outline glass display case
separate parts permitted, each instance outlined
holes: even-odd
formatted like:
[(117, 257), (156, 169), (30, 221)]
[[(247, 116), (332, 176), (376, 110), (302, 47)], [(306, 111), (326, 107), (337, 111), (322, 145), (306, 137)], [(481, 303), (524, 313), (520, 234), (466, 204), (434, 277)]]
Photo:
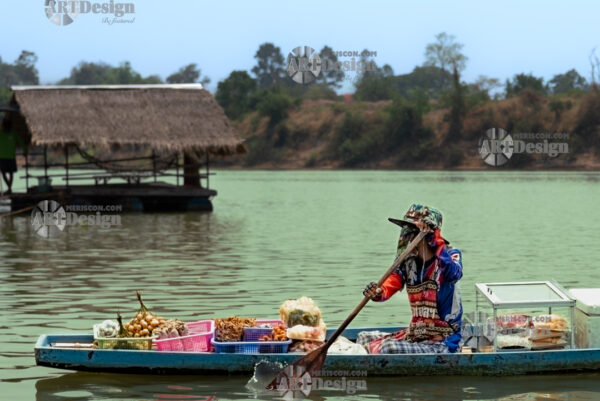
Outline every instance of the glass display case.
[[(476, 283), (476, 304), (477, 316), (479, 316), (480, 306), (482, 301), (487, 303), (493, 309), (493, 317), (494, 327), (497, 331), (498, 319), (498, 314), (500, 310), (522, 310), (527, 311), (548, 309), (548, 314), (551, 315), (553, 308), (568, 308), (569, 318), (569, 343), (571, 348), (574, 348), (573, 324), (574, 320), (574, 309), (576, 300), (572, 298), (568, 291), (555, 281), (534, 281), (531, 282)], [(497, 335), (494, 335), (493, 350), (498, 351)], [(483, 322), (476, 321), (478, 324)]]

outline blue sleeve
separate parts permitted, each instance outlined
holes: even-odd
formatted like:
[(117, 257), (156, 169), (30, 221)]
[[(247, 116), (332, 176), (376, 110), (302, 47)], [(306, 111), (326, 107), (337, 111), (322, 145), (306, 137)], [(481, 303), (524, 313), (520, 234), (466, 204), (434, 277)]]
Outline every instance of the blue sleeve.
[(462, 278), (462, 254), (460, 250), (452, 248), (453, 249), (447, 249), (445, 246), (438, 257), (440, 264), (442, 275), (444, 281), (453, 283), (457, 281)]

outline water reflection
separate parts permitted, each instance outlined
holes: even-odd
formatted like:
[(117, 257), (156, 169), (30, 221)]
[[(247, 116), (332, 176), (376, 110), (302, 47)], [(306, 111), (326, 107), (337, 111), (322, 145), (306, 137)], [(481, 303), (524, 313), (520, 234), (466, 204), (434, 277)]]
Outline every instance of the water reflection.
[[(460, 399), (471, 400), (592, 400), (600, 398), (600, 389), (598, 385), (600, 374), (579, 374), (564, 376), (483, 377), (414, 377), (366, 378), (367, 390), (348, 395), (342, 391), (311, 391), (308, 398), (312, 400), (341, 400), (364, 399), (395, 400)], [(267, 399), (280, 398), (263, 393), (258, 394), (244, 387), (248, 379), (244, 376), (210, 376), (206, 377), (184, 376), (150, 376), (82, 373), (71, 373), (54, 378), (38, 380), (35, 385), (37, 401), (93, 400), (134, 400), (138, 399), (151, 400), (184, 399), (188, 400)]]

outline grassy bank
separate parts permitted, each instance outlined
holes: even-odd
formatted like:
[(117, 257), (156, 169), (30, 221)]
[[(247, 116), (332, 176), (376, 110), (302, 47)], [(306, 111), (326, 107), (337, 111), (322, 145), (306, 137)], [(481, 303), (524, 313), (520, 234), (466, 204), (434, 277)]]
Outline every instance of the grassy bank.
[(266, 168), (347, 168), (418, 169), (472, 169), (489, 168), (478, 154), (478, 141), (488, 128), (497, 127), (506, 129), (510, 133), (568, 133), (570, 138), (561, 141), (567, 142), (569, 153), (552, 158), (542, 154), (514, 154), (506, 168), (521, 168), (600, 169), (600, 94), (595, 91), (549, 96), (544, 96), (526, 89), (518, 95), (507, 99), (486, 102), (468, 108), (464, 116), (459, 134), (449, 135), (450, 109), (431, 103), (419, 104), (402, 100), (372, 102), (333, 100), (305, 100), (290, 107), (285, 118), (280, 118), (275, 123), (267, 113), (252, 111), (236, 122), (238, 130), (248, 145), (249, 153), (243, 158), (227, 164), (232, 166)]

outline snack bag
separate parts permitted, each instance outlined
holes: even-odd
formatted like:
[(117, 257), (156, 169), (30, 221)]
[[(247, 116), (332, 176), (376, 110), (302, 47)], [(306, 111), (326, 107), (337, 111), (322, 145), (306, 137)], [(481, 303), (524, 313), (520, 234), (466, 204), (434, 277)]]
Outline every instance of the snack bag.
[(291, 339), (298, 340), (302, 340), (325, 341), (326, 335), (326, 325), (321, 319), (317, 327), (302, 325), (296, 325), (287, 329), (287, 337)]
[(307, 297), (302, 297), (296, 300), (286, 300), (281, 306), (279, 311), (280, 313), (281, 320), (285, 322), (288, 328), (298, 325), (317, 327), (321, 319), (321, 311), (313, 300)]

